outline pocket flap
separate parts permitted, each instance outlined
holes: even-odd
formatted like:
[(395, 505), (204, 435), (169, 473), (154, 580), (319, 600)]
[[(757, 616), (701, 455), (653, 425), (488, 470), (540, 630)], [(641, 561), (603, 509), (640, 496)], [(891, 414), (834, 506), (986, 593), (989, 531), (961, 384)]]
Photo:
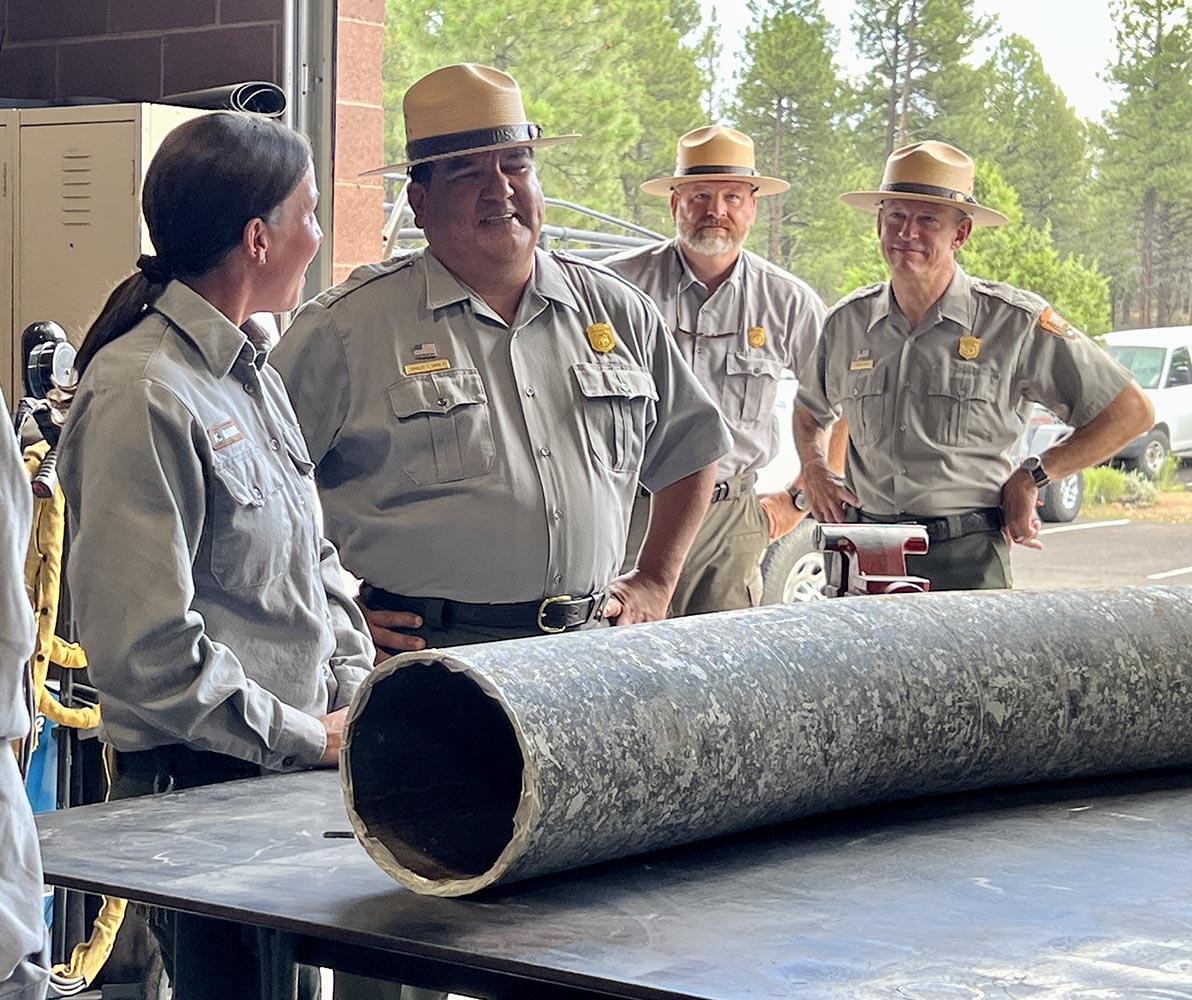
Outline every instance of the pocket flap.
[(726, 358), (726, 372), (730, 375), (768, 376), (776, 380), (781, 377), (783, 366), (780, 361), (752, 354), (743, 351), (729, 352)]
[(388, 390), (393, 411), (397, 417), (404, 418), (423, 413), (443, 414), (460, 405), (487, 403), (487, 397), (482, 379), (477, 369), (458, 369), (406, 377), (390, 386)]
[(618, 367), (593, 363), (580, 363), (572, 366), (580, 391), (589, 398), (613, 397), (658, 399), (658, 393), (652, 375), (643, 368), (622, 366)]
[(848, 372), (847, 395), (860, 398), (883, 394), (886, 381), (886, 369), (881, 367), (866, 370), (852, 371)]
[(234, 459), (217, 464), (213, 470), (216, 477), (233, 500), (240, 506), (262, 507), (265, 501), (278, 487), (277, 475), (267, 460), (251, 452), (242, 453)]
[(993, 401), (995, 397), (994, 388), (996, 380), (995, 373), (985, 369), (957, 368), (933, 372), (928, 388), (928, 395), (944, 396), (959, 400), (971, 399), (986, 402)]

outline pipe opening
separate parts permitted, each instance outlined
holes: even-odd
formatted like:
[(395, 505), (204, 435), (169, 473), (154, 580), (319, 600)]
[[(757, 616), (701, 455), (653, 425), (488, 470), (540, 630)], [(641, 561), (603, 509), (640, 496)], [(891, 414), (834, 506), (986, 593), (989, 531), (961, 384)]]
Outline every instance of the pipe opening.
[(514, 817), (521, 795), (523, 761), (515, 732), (501, 705), (464, 674), (436, 663), (405, 666), (374, 685), (352, 726), (349, 757), (355, 810), (371, 836), (383, 843), (400, 866), (430, 880), (471, 878), (488, 872), (512, 838)]

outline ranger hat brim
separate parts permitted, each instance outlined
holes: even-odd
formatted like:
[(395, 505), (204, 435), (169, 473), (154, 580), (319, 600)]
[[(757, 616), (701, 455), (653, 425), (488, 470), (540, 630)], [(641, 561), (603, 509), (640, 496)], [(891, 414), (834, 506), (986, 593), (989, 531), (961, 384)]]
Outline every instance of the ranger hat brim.
[(999, 226), (1009, 221), (1004, 214), (980, 205), (973, 196), (974, 167), (971, 158), (957, 148), (938, 141), (926, 141), (895, 150), (887, 160), (883, 179), (879, 190), (850, 192), (840, 196), (843, 202), (862, 211), (878, 213), (884, 200), (893, 198), (949, 205), (968, 215), (976, 226)]
[(640, 188), (644, 193), (665, 196), (682, 184), (703, 181), (732, 181), (749, 183), (758, 196), (778, 194), (789, 189), (790, 185), (787, 181), (759, 174), (755, 166), (754, 145), (752, 139), (735, 129), (721, 125), (711, 125), (692, 130), (678, 139), (675, 173), (671, 176), (651, 179), (641, 184)]
[(417, 164), (501, 149), (545, 146), (578, 139), (578, 133), (544, 137), (542, 127), (528, 120), (518, 83), (510, 76), (492, 67), (469, 63), (441, 67), (410, 85), (402, 102), (406, 133), (406, 160), (366, 171), (359, 176), (371, 176), (402, 171)]

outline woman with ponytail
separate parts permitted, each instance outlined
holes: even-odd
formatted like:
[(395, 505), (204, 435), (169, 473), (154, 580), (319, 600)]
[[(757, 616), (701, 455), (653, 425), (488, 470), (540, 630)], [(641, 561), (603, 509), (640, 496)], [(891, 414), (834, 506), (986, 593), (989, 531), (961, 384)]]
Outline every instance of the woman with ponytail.
[[(102, 707), (101, 735), (112, 767), (112, 798), (154, 793), (259, 774), (336, 764), (345, 706), (372, 664), (373, 651), (359, 613), (343, 586), (336, 552), (322, 537), (311, 462), (284, 388), (266, 360), (267, 339), (250, 314), (291, 310), (300, 302), (305, 272), (322, 239), (315, 213), (318, 196), (308, 144), (299, 134), (271, 120), (217, 112), (191, 120), (167, 135), (146, 174), (142, 207), (156, 254), (139, 258), (136, 271), (116, 288), (85, 337), (76, 362), (81, 376), (60, 445), (60, 477), (68, 502), (72, 546), (68, 568), (74, 615)], [(259, 980), (253, 943), (232, 926), (205, 921), (201, 934), (180, 914), (175, 931), (158, 916), (152, 921), (163, 948), (176, 999), (254, 996)]]

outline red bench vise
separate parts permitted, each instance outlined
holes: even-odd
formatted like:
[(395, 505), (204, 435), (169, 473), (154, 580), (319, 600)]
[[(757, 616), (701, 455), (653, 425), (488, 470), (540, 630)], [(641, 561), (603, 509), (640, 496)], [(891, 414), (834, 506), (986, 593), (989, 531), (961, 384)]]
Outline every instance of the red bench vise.
[(815, 546), (825, 553), (826, 596), (835, 597), (874, 594), (901, 594), (926, 592), (930, 586), (928, 579), (908, 574), (905, 559), (906, 555), (922, 555), (928, 551), (928, 535), (925, 527), (913, 524), (846, 524), (818, 524), (815, 534)]

